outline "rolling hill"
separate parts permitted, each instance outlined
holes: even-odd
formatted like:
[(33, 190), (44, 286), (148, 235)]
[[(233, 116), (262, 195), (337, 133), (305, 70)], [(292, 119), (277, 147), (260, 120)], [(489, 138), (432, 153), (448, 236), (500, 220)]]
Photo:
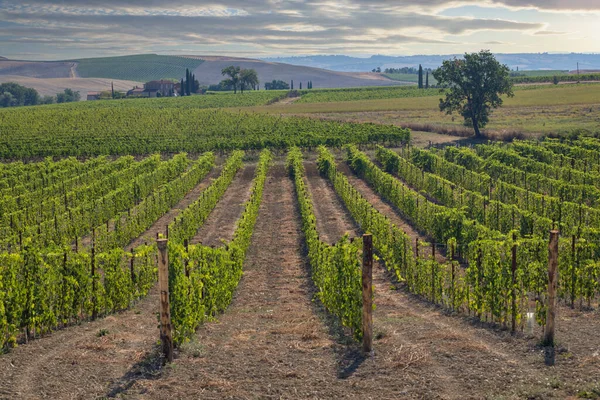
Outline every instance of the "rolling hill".
[(302, 66), (244, 58), (204, 56), (187, 56), (204, 60), (194, 71), (196, 77), (202, 86), (217, 83), (224, 79), (220, 71), (227, 66), (234, 65), (243, 68), (256, 70), (261, 84), (275, 80), (280, 80), (290, 83), (293, 79), (296, 89), (301, 81), (305, 86), (308, 81), (313, 81), (314, 88), (331, 88), (398, 85), (399, 83), (378, 74), (368, 73), (353, 73), (330, 71), (318, 68)]
[(146, 82), (147, 81), (163, 79), (179, 79), (185, 76), (186, 69), (193, 70), (203, 63), (202, 59), (197, 59), (173, 56), (151, 55), (137, 55), (117, 57), (93, 58), (74, 60), (77, 64), (76, 70), (79, 77), (86, 78), (100, 78), (129, 80)]
[[(16, 82), (16, 76), (21, 77), (43, 79), (64, 78), (68, 80), (49, 82), (45, 90), (61, 89), (72, 86), (76, 83), (67, 79), (85, 79), (98, 78), (136, 82), (145, 82), (151, 80), (167, 78), (179, 79), (184, 76), (186, 67), (193, 71), (201, 85), (217, 84), (224, 79), (221, 73), (222, 68), (232, 65), (256, 69), (261, 85), (272, 80), (294, 81), (297, 89), (301, 81), (305, 86), (308, 81), (312, 81), (315, 88), (330, 88), (397, 85), (402, 84), (378, 74), (339, 72), (309, 67), (244, 58), (211, 56), (192, 56), (133, 55), (134, 56), (93, 58), (62, 61), (28, 61), (0, 60), (0, 80), (5, 81), (9, 78)], [(105, 90), (104, 81), (78, 81), (79, 87), (88, 87), (90, 91)], [(39, 87), (43, 86), (42, 82), (33, 81)]]
[(143, 86), (141, 82), (121, 80), (115, 80), (102, 78), (38, 78), (12, 75), (0, 75), (0, 83), (10, 82), (14, 82), (24, 86), (36, 89), (40, 95), (44, 96), (46, 95), (53, 96), (67, 88), (80, 92), (83, 101), (86, 99), (86, 95), (88, 91), (107, 91), (111, 90), (111, 83), (114, 84), (114, 89), (118, 91), (125, 91), (137, 86)]

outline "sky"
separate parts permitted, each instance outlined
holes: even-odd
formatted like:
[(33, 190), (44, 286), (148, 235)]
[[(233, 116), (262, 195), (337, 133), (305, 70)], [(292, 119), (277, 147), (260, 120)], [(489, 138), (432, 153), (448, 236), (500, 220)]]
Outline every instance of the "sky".
[(51, 60), (149, 53), (181, 55), (221, 55), (255, 57), (307, 55), (312, 54), (343, 54), (357, 56), (373, 55), (457, 54), (485, 49), (498, 53), (577, 52), (600, 53), (600, 0), (390, 0), (227, 0), (223, 1), (163, 0), (30, 0), (10, 1), (0, 0), (0, 56), (16, 59)]

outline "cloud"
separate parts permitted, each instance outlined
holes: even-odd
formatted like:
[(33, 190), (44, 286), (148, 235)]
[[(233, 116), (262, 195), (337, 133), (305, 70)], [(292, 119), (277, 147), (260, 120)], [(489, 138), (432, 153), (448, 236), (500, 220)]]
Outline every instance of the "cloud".
[(539, 31), (532, 33), (535, 35), (562, 35), (569, 34), (567, 33), (569, 32), (544, 30), (545, 31)]
[[(141, 52), (179, 52), (180, 48), (196, 49), (195, 53), (208, 52), (214, 53), (219, 46), (224, 51), (237, 51), (241, 54), (295, 52), (304, 53), (314, 51), (325, 52), (366, 53), (398, 51), (407, 46), (425, 44), (445, 47), (459, 44), (454, 37), (483, 31), (508, 32), (539, 32), (546, 28), (545, 24), (498, 19), (442, 16), (431, 10), (435, 8), (467, 3), (474, 4), (474, 0), (455, 1), (441, 0), (402, 0), (393, 2), (378, 0), (227, 0), (220, 1), (164, 0), (39, 0), (7, 1), (0, 0), (0, 40), (4, 43), (47, 43), (59, 52), (61, 47), (80, 48), (82, 52), (89, 51), (118, 53), (120, 46), (123, 54), (135, 50)], [(517, 3), (512, 0), (485, 0), (491, 3)], [(551, 0), (550, 3), (563, 3), (558, 0)]]
[(570, 11), (600, 11), (600, 1), (596, 0), (492, 0), (494, 3), (508, 6), (516, 8), (533, 8), (545, 10)]

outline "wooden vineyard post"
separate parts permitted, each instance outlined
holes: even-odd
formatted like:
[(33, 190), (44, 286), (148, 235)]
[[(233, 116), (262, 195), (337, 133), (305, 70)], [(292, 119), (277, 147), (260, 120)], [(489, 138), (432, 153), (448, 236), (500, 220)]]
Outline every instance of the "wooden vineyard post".
[(548, 275), (548, 299), (546, 323), (543, 343), (547, 346), (554, 346), (555, 325), (556, 309), (557, 270), (558, 266), (558, 247), (559, 231), (553, 229), (550, 233), (549, 252)]
[(131, 252), (130, 269), (131, 280), (132, 284), (135, 284), (136, 282), (134, 269), (135, 257), (135, 249), (133, 248), (131, 248)]
[(91, 267), (92, 289), (92, 320), (95, 320), (97, 318), (96, 291), (96, 279), (95, 274), (96, 276), (95, 267), (95, 229), (93, 229), (92, 232), (91, 260)]
[(363, 313), (362, 318), (363, 344), (363, 351), (366, 353), (371, 353), (373, 336), (372, 332), (373, 328), (372, 315), (372, 277), (373, 259), (372, 234), (363, 234), (363, 255), (362, 278)]
[(436, 269), (435, 262), (435, 253), (436, 251), (435, 242), (432, 241), (432, 260), (431, 264), (432, 268), (431, 269), (431, 300), (434, 304), (435, 302), (435, 267)]
[(513, 232), (512, 239), (513, 239), (512, 252), (512, 263), (511, 267), (512, 277), (511, 302), (511, 311), (512, 315), (511, 326), (511, 332), (514, 333), (516, 332), (516, 326), (517, 304), (517, 298), (516, 282), (517, 260), (517, 252), (516, 237), (516, 233)]
[(158, 272), (160, 296), (160, 337), (162, 345), (162, 349), (166, 362), (173, 362), (173, 351), (172, 328), (170, 313), (168, 271), (168, 251), (167, 247), (168, 241), (167, 239), (158, 239), (157, 242), (158, 252)]

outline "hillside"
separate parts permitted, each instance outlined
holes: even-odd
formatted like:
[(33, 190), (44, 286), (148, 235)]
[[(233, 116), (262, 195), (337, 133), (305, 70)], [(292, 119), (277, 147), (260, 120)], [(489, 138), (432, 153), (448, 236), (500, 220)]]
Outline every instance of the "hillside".
[(324, 69), (251, 59), (230, 57), (196, 56), (188, 56), (192, 58), (204, 59), (203, 63), (196, 68), (194, 72), (201, 85), (206, 85), (218, 83), (224, 78), (221, 73), (222, 68), (233, 65), (243, 68), (251, 68), (257, 71), (261, 85), (272, 80), (281, 80), (289, 83), (293, 80), (297, 89), (301, 81), (305, 86), (308, 81), (313, 81), (314, 88), (332, 88), (353, 87), (398, 85), (398, 83), (378, 74), (366, 73), (350, 73), (330, 71)]
[(48, 95), (53, 96), (58, 93), (63, 92), (65, 88), (69, 88), (75, 91), (79, 91), (83, 100), (85, 100), (88, 91), (105, 91), (111, 89), (111, 83), (114, 83), (115, 90), (120, 91), (125, 91), (137, 86), (144, 85), (140, 82), (121, 80), (114, 80), (102, 78), (36, 78), (13, 75), (0, 75), (0, 83), (11, 82), (15, 82), (24, 86), (33, 88), (37, 90), (39, 94), (43, 96)]
[(179, 79), (184, 76), (186, 69), (195, 70), (203, 61), (198, 59), (150, 54), (148, 55), (137, 55), (116, 57), (92, 58), (75, 60), (77, 63), (77, 75), (84, 78), (102, 78), (141, 81), (145, 82), (153, 80), (166, 79)]
[[(294, 81), (297, 89), (301, 81), (305, 86), (308, 81), (312, 81), (315, 88), (331, 88), (397, 85), (401, 84), (378, 74), (362, 73), (335, 72), (318, 68), (263, 61), (254, 59), (217, 56), (191, 56), (134, 55), (118, 57), (93, 58), (64, 61), (44, 62), (0, 60), (0, 77), (9, 75), (33, 78), (98, 78), (145, 82), (151, 80), (167, 78), (179, 79), (184, 76), (187, 67), (194, 72), (201, 85), (217, 84), (224, 79), (220, 71), (227, 66), (233, 65), (256, 70), (263, 88), (264, 83), (274, 80)], [(91, 90), (100, 90), (98, 87)]]
[(72, 70), (75, 66), (75, 62), (59, 61), (43, 62), (33, 61), (25, 61), (9, 60), (5, 58), (0, 58), (0, 76), (13, 75), (36, 78), (67, 78), (72, 77)]

